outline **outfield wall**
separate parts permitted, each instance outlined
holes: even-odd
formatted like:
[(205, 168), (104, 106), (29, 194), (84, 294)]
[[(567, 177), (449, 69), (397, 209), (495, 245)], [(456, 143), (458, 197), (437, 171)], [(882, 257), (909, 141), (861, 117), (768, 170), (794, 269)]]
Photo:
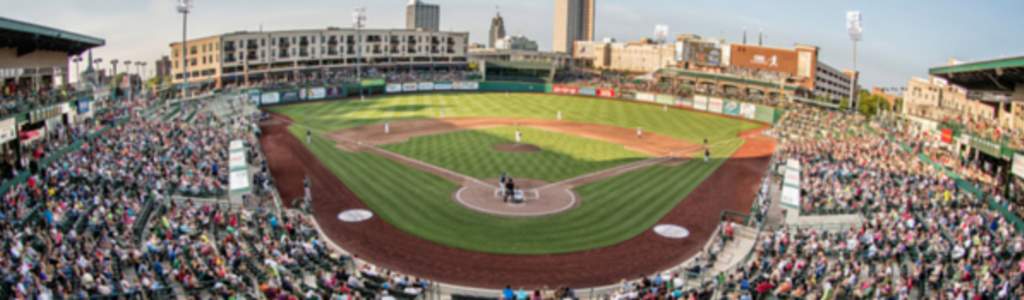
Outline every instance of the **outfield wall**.
[(410, 82), (381, 84), (377, 82), (370, 84), (363, 83), (322, 86), (313, 86), (263, 90), (259, 89), (250, 89), (246, 91), (250, 100), (259, 105), (272, 105), (343, 98), (362, 95), (396, 94), (430, 92), (517, 92), (546, 93), (564, 95), (575, 95), (650, 103), (700, 111), (774, 124), (782, 118), (783, 109), (731, 99), (699, 95), (688, 98), (673, 95), (634, 91), (603, 87), (593, 87), (557, 84), (548, 84), (502, 81), (445, 81), (443, 82)]

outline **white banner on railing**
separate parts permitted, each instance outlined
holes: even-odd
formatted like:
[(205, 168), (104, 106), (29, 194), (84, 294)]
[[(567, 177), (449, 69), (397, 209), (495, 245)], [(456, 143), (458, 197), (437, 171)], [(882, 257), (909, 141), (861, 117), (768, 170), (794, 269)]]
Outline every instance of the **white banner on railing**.
[(261, 96), (261, 104), (275, 104), (279, 102), (280, 101), (280, 97), (279, 93), (275, 92), (271, 92), (267, 93), (263, 93)]
[(708, 98), (706, 96), (700, 95), (696, 95), (694, 98), (694, 109), (707, 111), (708, 102)]
[(650, 102), (654, 102), (656, 99), (656, 95), (651, 93), (638, 92), (637, 94), (636, 92), (636, 99), (641, 101)]
[(419, 82), (418, 85), (418, 90), (421, 91), (433, 91), (434, 89), (434, 83), (432, 82)]
[(391, 83), (386, 85), (386, 90), (385, 88), (386, 93), (398, 93), (402, 92), (402, 85), (397, 83)]
[(402, 86), (402, 91), (405, 92), (416, 92), (418, 87), (417, 83), (404, 83)]

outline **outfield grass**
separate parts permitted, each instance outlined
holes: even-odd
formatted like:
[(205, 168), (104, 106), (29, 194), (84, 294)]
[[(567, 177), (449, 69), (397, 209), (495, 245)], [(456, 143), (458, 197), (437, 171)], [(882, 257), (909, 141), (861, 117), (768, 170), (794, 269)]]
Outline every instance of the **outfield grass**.
[[(315, 133), (310, 150), (381, 218), (408, 233), (449, 246), (481, 252), (508, 254), (543, 254), (573, 252), (613, 245), (638, 235), (651, 227), (727, 159), (743, 142), (734, 136), (739, 130), (755, 128), (756, 124), (686, 111), (672, 110), (663, 113), (660, 107), (580, 98), (515, 94), (507, 98), (502, 94), (476, 94), (436, 95), (401, 96), (365, 102), (328, 102), (277, 107), (272, 110), (285, 113), (298, 123), (289, 129), (297, 138), (304, 139), (306, 128), (313, 128)], [(553, 119), (555, 110), (561, 109), (567, 120), (623, 126), (644, 126), (647, 130), (683, 138), (696, 142), (706, 136), (719, 143), (712, 146), (713, 160), (709, 163), (695, 160), (676, 166), (655, 166), (578, 187), (576, 191), (583, 200), (579, 207), (561, 214), (534, 218), (505, 218), (479, 213), (463, 207), (451, 199), (458, 186), (444, 179), (368, 153), (340, 151), (333, 142), (322, 136), (329, 131), (389, 119), (429, 117), (441, 100), (445, 99), (447, 116), (497, 116)], [(504, 106), (505, 113), (489, 111)]]
[(503, 171), (516, 178), (528, 178), (555, 182), (646, 158), (644, 154), (628, 150), (621, 145), (575, 136), (526, 127), (520, 128), (523, 138), (522, 142), (538, 146), (541, 150), (536, 152), (522, 153), (501, 152), (494, 150), (494, 145), (514, 143), (515, 127), (499, 127), (483, 129), (458, 131), (444, 134), (418, 137), (403, 143), (382, 146), (385, 149), (466, 175), (480, 179), (497, 178)]
[(270, 110), (288, 115), (296, 122), (322, 133), (362, 125), (380, 123), (387, 120), (437, 118), (443, 110), (445, 117), (511, 117), (541, 119), (555, 119), (557, 112), (561, 111), (565, 120), (608, 125), (629, 128), (642, 127), (647, 131), (680, 138), (695, 144), (702, 142), (705, 137), (714, 141), (736, 137), (738, 132), (759, 127), (756, 123), (726, 118), (710, 114), (678, 109), (663, 111), (661, 106), (622, 101), (602, 100), (586, 97), (539, 94), (467, 93), (443, 94), (438, 93), (389, 96), (363, 101), (330, 101), (274, 107)]

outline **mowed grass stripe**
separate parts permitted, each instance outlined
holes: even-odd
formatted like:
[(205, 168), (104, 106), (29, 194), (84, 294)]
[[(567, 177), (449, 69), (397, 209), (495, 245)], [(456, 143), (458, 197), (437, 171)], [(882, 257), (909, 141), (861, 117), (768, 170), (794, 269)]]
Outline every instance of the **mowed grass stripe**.
[[(371, 154), (341, 151), (321, 135), (336, 129), (378, 122), (388, 118), (416, 118), (433, 117), (442, 101), (449, 106), (445, 111), (447, 116), (512, 116), (553, 120), (558, 109), (582, 122), (632, 123), (643, 122), (661, 123), (644, 129), (669, 128), (669, 135), (703, 139), (704, 134), (710, 137), (729, 137), (745, 125), (737, 121), (712, 117), (714, 121), (705, 121), (709, 116), (688, 112), (676, 115), (649, 116), (662, 113), (659, 107), (541, 95), (459, 94), (457, 95), (425, 95), (340, 104), (335, 102), (279, 107), (274, 109), (288, 114), (298, 123), (291, 128), (292, 134), (304, 141), (306, 128), (311, 128), (316, 135), (310, 149), (328, 168), (344, 182), (382, 219), (411, 234), (453, 247), (482, 252), (510, 254), (539, 254), (573, 252), (617, 244), (647, 230), (717, 168), (721, 160), (706, 164), (696, 159), (678, 166), (653, 166), (579, 187), (576, 192), (585, 200), (575, 209), (559, 215), (534, 218), (506, 218), (477, 213), (450, 200), (457, 186), (441, 178)], [(592, 147), (578, 147), (560, 154), (583, 161), (597, 157), (608, 159), (608, 150)], [(459, 142), (421, 144), (415, 151), (433, 151), (463, 147)], [(739, 139), (713, 148), (716, 158), (728, 157), (739, 145)], [(485, 164), (495, 159), (489, 155), (477, 153), (466, 157), (466, 164)], [(559, 172), (560, 164), (539, 164), (531, 167), (536, 172)]]

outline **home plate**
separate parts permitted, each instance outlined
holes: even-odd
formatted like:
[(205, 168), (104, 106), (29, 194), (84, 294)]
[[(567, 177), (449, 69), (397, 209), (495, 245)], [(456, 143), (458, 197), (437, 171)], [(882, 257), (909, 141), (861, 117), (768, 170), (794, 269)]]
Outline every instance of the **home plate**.
[(657, 225), (653, 228), (654, 232), (666, 238), (675, 239), (681, 239), (685, 238), (689, 236), (689, 231), (686, 229), (680, 226), (672, 224), (661, 224)]
[(338, 214), (338, 219), (343, 222), (353, 223), (365, 221), (373, 217), (373, 213), (371, 211), (364, 209), (350, 209), (342, 212)]

